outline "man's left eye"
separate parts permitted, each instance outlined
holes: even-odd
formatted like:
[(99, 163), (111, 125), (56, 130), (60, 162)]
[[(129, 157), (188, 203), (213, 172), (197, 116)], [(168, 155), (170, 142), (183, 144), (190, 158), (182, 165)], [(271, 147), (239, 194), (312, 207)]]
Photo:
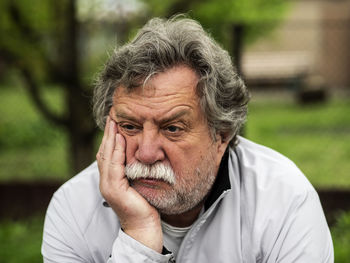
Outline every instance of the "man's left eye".
[(164, 129), (167, 131), (173, 133), (178, 132), (182, 129), (176, 126), (172, 125), (170, 126), (168, 126)]

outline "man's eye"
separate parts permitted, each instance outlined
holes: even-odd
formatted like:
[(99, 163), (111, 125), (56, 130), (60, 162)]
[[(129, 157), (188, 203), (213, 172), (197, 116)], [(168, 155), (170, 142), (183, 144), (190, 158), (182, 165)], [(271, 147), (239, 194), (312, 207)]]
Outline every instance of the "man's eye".
[(171, 133), (173, 133), (181, 131), (181, 128), (177, 127), (178, 126), (170, 125), (172, 126), (168, 126), (164, 129), (167, 131)]
[(123, 129), (131, 131), (135, 129), (136, 127), (134, 125), (128, 124), (123, 124), (125, 125), (121, 125), (121, 126)]
[(126, 123), (120, 123), (119, 126), (123, 132), (124, 131), (127, 134), (131, 135), (137, 132), (138, 132), (139, 128), (135, 125)]

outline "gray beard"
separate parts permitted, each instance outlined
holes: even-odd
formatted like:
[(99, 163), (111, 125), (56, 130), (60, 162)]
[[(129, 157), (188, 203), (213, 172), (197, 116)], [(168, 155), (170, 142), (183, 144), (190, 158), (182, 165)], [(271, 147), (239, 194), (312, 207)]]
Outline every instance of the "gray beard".
[(162, 191), (156, 196), (149, 196), (141, 194), (148, 202), (151, 205), (157, 209), (161, 214), (170, 215), (182, 214), (194, 208), (205, 199), (212, 187), (216, 178), (216, 172), (214, 162), (210, 158), (211, 154), (209, 154), (201, 163), (203, 167), (197, 167), (194, 172), (194, 174), (175, 174), (171, 167), (162, 163), (158, 163), (153, 165), (145, 165), (141, 163), (131, 164), (126, 166), (125, 173), (130, 182), (132, 188), (134, 180), (142, 178), (151, 178), (165, 181), (173, 188), (170, 190)]

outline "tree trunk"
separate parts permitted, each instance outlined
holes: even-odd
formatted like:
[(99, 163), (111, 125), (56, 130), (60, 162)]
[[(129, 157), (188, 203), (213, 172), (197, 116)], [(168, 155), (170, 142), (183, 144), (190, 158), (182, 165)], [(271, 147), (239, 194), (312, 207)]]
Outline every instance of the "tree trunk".
[(90, 96), (87, 96), (86, 92), (83, 88), (79, 76), (78, 34), (78, 23), (76, 19), (76, 0), (70, 0), (67, 9), (67, 21), (65, 30), (64, 49), (63, 72), (66, 91), (66, 104), (69, 112), (67, 129), (69, 133), (70, 147), (70, 158), (74, 174), (78, 172), (94, 160), (94, 139), (97, 129), (96, 129), (92, 118), (90, 102)]
[(95, 148), (94, 150), (95, 133), (87, 133), (83, 134), (81, 131), (74, 129), (69, 129), (69, 151), (70, 155), (68, 156), (71, 168), (74, 175), (91, 164), (91, 163), (95, 158)]
[(79, 24), (77, 20), (76, 9), (76, 0), (69, 0), (60, 2), (59, 9), (54, 8), (57, 20), (54, 43), (60, 55), (57, 60), (51, 61), (49, 56), (46, 53), (46, 48), (42, 48), (41, 36), (40, 32), (34, 30), (23, 15), (15, 2), (10, 2), (9, 13), (16, 30), (22, 34), (22, 41), (31, 48), (36, 48), (43, 62), (48, 67), (44, 68), (55, 83), (63, 88), (65, 93), (65, 100), (66, 114), (60, 115), (52, 112), (40, 95), (40, 83), (36, 78), (31, 67), (31, 64), (27, 64), (25, 59), (15, 52), (11, 52), (7, 50), (0, 49), (0, 55), (7, 54), (6, 61), (9, 64), (16, 63), (25, 81), (27, 89), (33, 102), (44, 117), (55, 124), (64, 127), (68, 134), (69, 144), (69, 163), (71, 164), (72, 172), (76, 173), (86, 166), (94, 160), (94, 141), (97, 131), (92, 117), (90, 104), (91, 92), (84, 88), (80, 78), (78, 43), (78, 28)]
[[(233, 54), (233, 62), (236, 68), (238, 75), (244, 80), (244, 76), (242, 70), (242, 61), (243, 47), (244, 41), (243, 43), (244, 38), (244, 34), (245, 26), (242, 24), (233, 24), (232, 28), (233, 40), (232, 42), (233, 44), (232, 50)], [(243, 125), (238, 133), (243, 137), (246, 133), (246, 127), (247, 126)]]
[(236, 68), (238, 74), (243, 78), (242, 73), (242, 60), (243, 46), (244, 34), (244, 30), (245, 28), (243, 24), (233, 24), (232, 28), (233, 42), (232, 40), (233, 45), (232, 49), (233, 55), (233, 61)]

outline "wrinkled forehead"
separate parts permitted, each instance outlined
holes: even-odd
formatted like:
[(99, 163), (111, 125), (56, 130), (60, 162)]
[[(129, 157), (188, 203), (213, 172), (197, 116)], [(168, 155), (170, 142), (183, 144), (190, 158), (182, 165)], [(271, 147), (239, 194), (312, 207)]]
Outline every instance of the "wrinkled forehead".
[(139, 86), (132, 89), (129, 89), (123, 86), (116, 89), (113, 99), (113, 106), (115, 113), (134, 113), (139, 116), (148, 116), (157, 119), (161, 119), (164, 117), (177, 114), (186, 111), (188, 115), (199, 120), (203, 120), (204, 115), (200, 105), (200, 100), (197, 93), (198, 76), (192, 69), (182, 65), (181, 67), (173, 68), (161, 73), (159, 73), (150, 78), (145, 85)]
[(160, 96), (165, 96), (173, 94), (181, 94), (189, 96), (189, 97), (197, 95), (197, 87), (199, 82), (199, 78), (197, 73), (190, 67), (186, 65), (181, 64), (160, 72), (155, 72), (146, 77), (139, 77), (134, 81), (131, 82), (131, 83), (119, 85), (114, 92), (114, 96), (123, 94), (125, 96), (134, 96), (136, 95), (140, 97), (148, 98)]

